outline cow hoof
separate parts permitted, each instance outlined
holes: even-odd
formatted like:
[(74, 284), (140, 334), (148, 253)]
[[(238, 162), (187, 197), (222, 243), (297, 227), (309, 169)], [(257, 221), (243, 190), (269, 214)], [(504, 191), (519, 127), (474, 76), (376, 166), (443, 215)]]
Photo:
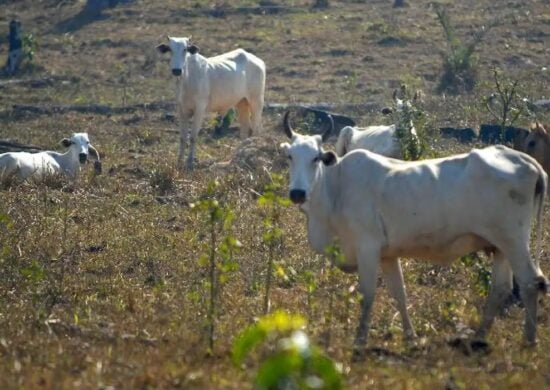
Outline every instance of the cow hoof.
[(100, 161), (95, 161), (94, 164), (94, 170), (95, 174), (100, 175), (102, 172), (102, 165)]
[(489, 343), (485, 340), (481, 339), (475, 339), (470, 341), (470, 347), (472, 351), (472, 352), (489, 353), (491, 348), (490, 347)]
[(366, 349), (364, 348), (354, 347), (352, 354), (351, 361), (354, 362), (360, 362), (365, 361), (366, 357)]
[(525, 344), (525, 348), (530, 349), (536, 348), (538, 344), (538, 342), (535, 338), (535, 340), (526, 341)]
[(491, 349), (489, 343), (483, 339), (477, 337), (471, 340), (463, 336), (459, 336), (447, 341), (450, 346), (459, 350), (466, 356), (470, 356), (474, 354), (487, 354), (491, 352)]

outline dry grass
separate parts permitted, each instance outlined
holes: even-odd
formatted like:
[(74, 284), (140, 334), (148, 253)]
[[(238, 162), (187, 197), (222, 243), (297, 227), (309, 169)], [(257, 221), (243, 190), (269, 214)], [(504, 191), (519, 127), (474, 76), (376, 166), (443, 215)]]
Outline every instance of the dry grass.
[[(478, 99), (489, 91), (490, 66), (497, 65), (520, 80), (529, 97), (544, 98), (550, 77), (547, 69), (548, 49), (545, 45), (550, 18), (545, 2), (511, 0), (503, 6), (488, 0), (447, 2), (459, 34), (467, 34), (493, 18), (498, 21), (479, 47), (481, 85), (470, 95), (446, 98), (432, 96), (441, 65), (438, 49), (444, 47), (442, 34), (427, 0), (409, 1), (410, 7), (394, 10), (389, 1), (333, 1), (329, 10), (265, 15), (232, 14), (224, 18), (185, 15), (183, 7), (211, 7), (211, 2), (139, 1), (107, 11), (107, 17), (69, 33), (60, 32), (55, 25), (79, 12), (81, 1), (22, 1), (0, 4), (0, 25), (6, 26), (13, 14), (21, 18), (25, 32), (33, 32), (40, 46), (34, 64), (22, 77), (35, 79), (51, 73), (80, 80), (41, 88), (5, 87), (0, 92), (0, 136), (56, 149), (58, 140), (74, 131), (87, 131), (102, 156), (104, 175), (97, 177), (87, 168), (76, 186), (28, 184), (10, 186), (0, 192), (0, 212), (9, 216), (9, 226), (0, 222), (0, 388), (180, 387), (185, 388), (249, 388), (254, 374), (252, 363), (242, 370), (231, 365), (229, 355), (232, 338), (262, 312), (266, 251), (261, 239), (263, 213), (256, 205), (256, 197), (268, 181), (270, 172), (286, 172), (276, 147), (283, 140), (278, 113), (267, 112), (263, 118), (267, 142), (241, 144), (235, 133), (215, 140), (209, 129), (201, 133), (198, 168), (189, 174), (176, 171), (176, 127), (160, 110), (108, 116), (76, 113), (17, 117), (8, 115), (13, 103), (104, 103), (116, 105), (172, 99), (174, 94), (166, 61), (153, 51), (165, 34), (192, 35), (205, 54), (215, 54), (239, 45), (255, 52), (268, 63), (267, 102), (388, 102), (393, 88), (404, 80), (426, 91), (430, 125), (476, 126), (489, 119)], [(272, 293), (272, 306), (307, 315), (310, 335), (321, 345), (332, 328), (329, 356), (342, 363), (348, 388), (542, 388), (550, 385), (550, 317), (545, 300), (539, 317), (539, 347), (534, 350), (522, 348), (522, 309), (514, 307), (496, 323), (489, 337), (492, 353), (468, 356), (446, 344), (448, 338), (476, 325), (483, 300), (476, 288), (474, 271), (458, 262), (447, 270), (410, 260), (403, 261), (412, 316), (421, 338), (416, 347), (403, 344), (395, 307), (382, 286), (378, 291), (369, 343), (387, 353), (371, 354), (365, 363), (350, 363), (351, 344), (358, 313), (357, 295), (346, 293), (357, 277), (340, 274), (330, 275), (322, 258), (314, 255), (306, 244), (305, 218), (293, 208), (283, 211), (284, 241), (276, 256), (287, 277), (278, 277)], [(234, 233), (244, 246), (237, 256), (240, 266), (223, 288), (214, 357), (206, 356), (206, 267), (198, 264), (208, 232), (202, 218), (188, 206), (203, 196), (210, 180), (220, 180), (219, 202), (232, 208), (236, 215)], [(326, 302), (332, 285), (338, 286), (333, 324), (327, 324)], [(550, 223), (546, 218), (543, 269), (550, 276)], [(450, 154), (472, 146), (440, 143), (438, 153)], [(318, 288), (309, 297), (304, 279), (307, 271), (312, 272)], [(356, 115), (359, 124), (383, 120), (376, 114)], [(386, 47), (377, 42), (391, 36), (401, 44)], [(261, 151), (260, 159), (250, 159), (251, 147)], [(280, 1), (301, 7), (309, 1)], [(7, 45), (0, 46), (0, 58), (5, 58)], [(234, 161), (229, 168), (216, 163)]]

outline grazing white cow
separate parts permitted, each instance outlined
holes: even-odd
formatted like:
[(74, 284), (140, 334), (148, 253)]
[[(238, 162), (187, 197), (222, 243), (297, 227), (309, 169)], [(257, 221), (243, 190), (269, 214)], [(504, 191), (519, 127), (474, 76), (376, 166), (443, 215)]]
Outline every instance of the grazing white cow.
[(70, 179), (75, 179), (79, 172), (81, 166), (87, 162), (89, 155), (93, 157), (96, 161), (100, 160), (98, 152), (90, 143), (89, 138), (87, 133), (73, 133), (70, 138), (64, 138), (60, 143), (69, 149), (64, 153), (60, 153), (53, 151), (45, 151), (36, 153), (20, 152), (11, 152), (0, 154), (0, 177), (15, 176), (18, 180), (23, 180), (31, 176), (40, 177), (49, 174), (66, 174)]
[(525, 338), (528, 343), (536, 343), (537, 290), (547, 291), (547, 281), (529, 254), (529, 240), (533, 214), (537, 215), (538, 250), (540, 247), (543, 204), (549, 179), (540, 165), (530, 156), (502, 146), (494, 146), (464, 154), (438, 159), (409, 162), (389, 158), (363, 150), (356, 150), (339, 159), (333, 152), (323, 152), (321, 136), (308, 136), (295, 133), (290, 125), (287, 112), (284, 122), (285, 132), (292, 142), (280, 145), (290, 159), (290, 199), (307, 214), (308, 240), (313, 249), (320, 253), (336, 240), (345, 254), (345, 263), (340, 267), (347, 272), (358, 271), (360, 288), (363, 297), (362, 312), (355, 343), (356, 352), (361, 353), (365, 345), (371, 309), (375, 293), (378, 268), (382, 269), (389, 291), (396, 300), (406, 336), (413, 337), (415, 333), (407, 312), (406, 297), (399, 257), (409, 256), (444, 265), (463, 255), (481, 250), (494, 254), (491, 289), (477, 337), (484, 338), (499, 308), (511, 290), (512, 271), (519, 283), (525, 308)]
[[(341, 157), (352, 150), (363, 149), (389, 157), (401, 159), (403, 158), (402, 152), (399, 140), (396, 135), (396, 124), (391, 125), (382, 125), (363, 127), (365, 128), (348, 126), (341, 129), (335, 147), (337, 155)], [(417, 133), (412, 123), (409, 131), (417, 139)]]
[[(357, 127), (347, 126), (341, 129), (335, 147), (337, 155), (341, 157), (352, 150), (359, 149), (364, 149), (389, 157), (402, 159), (403, 155), (399, 139), (396, 134), (397, 124), (390, 125), (379, 125), (364, 127)], [(396, 111), (400, 112), (411, 107), (411, 102), (397, 98), (397, 91), (394, 91), (393, 98), (396, 107)], [(418, 137), (414, 124), (410, 121), (408, 130), (411, 134), (413, 139), (417, 141)], [(385, 108), (381, 111), (386, 115), (392, 113), (393, 109), (389, 108)], [(420, 98), (418, 91), (414, 96), (413, 102)]]
[(171, 52), (171, 62), (172, 74), (178, 78), (176, 96), (178, 113), (180, 121), (180, 141), (178, 163), (183, 164), (185, 149), (189, 131), (187, 122), (192, 118), (189, 154), (187, 160), (187, 168), (192, 168), (195, 155), (196, 139), (205, 115), (209, 112), (224, 114), (233, 107), (237, 109), (240, 128), (240, 137), (244, 138), (261, 131), (261, 118), (264, 102), (265, 78), (265, 64), (261, 59), (242, 49), (238, 49), (213, 57), (207, 58), (199, 54), (199, 48), (190, 43), (190, 38), (185, 37), (181, 38), (169, 37), (169, 45), (163, 44), (156, 47), (162, 53)]

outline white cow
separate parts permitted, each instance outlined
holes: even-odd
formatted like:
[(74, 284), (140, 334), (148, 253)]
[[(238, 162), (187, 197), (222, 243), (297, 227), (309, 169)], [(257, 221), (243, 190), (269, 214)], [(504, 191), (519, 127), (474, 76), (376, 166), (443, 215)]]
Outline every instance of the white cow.
[[(337, 155), (341, 157), (352, 150), (363, 149), (389, 157), (401, 159), (403, 158), (402, 152), (399, 140), (396, 135), (396, 124), (391, 125), (382, 125), (363, 127), (365, 128), (348, 126), (341, 129), (335, 147)], [(410, 130), (414, 138), (417, 138), (417, 134), (412, 122)]]
[[(397, 124), (390, 125), (379, 125), (364, 127), (357, 127), (347, 126), (341, 129), (335, 147), (337, 155), (341, 157), (352, 150), (363, 149), (389, 157), (403, 159), (402, 149), (398, 137), (396, 136)], [(393, 98), (397, 112), (401, 112), (405, 109), (410, 109), (412, 106), (409, 101), (397, 98), (397, 91), (394, 91)], [(411, 134), (413, 139), (418, 141), (418, 136), (414, 124), (410, 121), (408, 130)], [(381, 111), (386, 115), (394, 112), (392, 108), (385, 108)], [(414, 96), (413, 101), (420, 100), (418, 91)]]
[(407, 312), (406, 297), (399, 257), (409, 256), (444, 265), (468, 253), (483, 250), (494, 254), (491, 289), (477, 337), (484, 338), (500, 306), (511, 290), (513, 272), (519, 283), (525, 308), (525, 337), (528, 343), (536, 343), (537, 291), (547, 289), (547, 281), (530, 255), (529, 246), (531, 223), (535, 212), (538, 218), (538, 246), (540, 250), (543, 203), (549, 179), (540, 165), (531, 157), (503, 146), (494, 146), (446, 158), (409, 162), (389, 158), (363, 150), (356, 150), (339, 159), (333, 152), (323, 152), (321, 136), (306, 136), (295, 133), (290, 126), (287, 113), (285, 117), (285, 132), (292, 142), (280, 145), (290, 159), (290, 199), (306, 213), (309, 244), (319, 253), (336, 240), (345, 254), (345, 263), (341, 267), (347, 271), (358, 271), (360, 287), (363, 297), (362, 313), (355, 343), (356, 351), (361, 353), (365, 345), (370, 314), (375, 292), (378, 268), (382, 269), (389, 291), (396, 300), (406, 336), (413, 337), (415, 333)]
[(36, 153), (20, 152), (11, 152), (0, 154), (0, 177), (14, 176), (18, 179), (23, 180), (31, 176), (40, 177), (49, 174), (64, 174), (72, 179), (76, 178), (80, 170), (81, 165), (86, 163), (89, 155), (93, 157), (96, 161), (100, 160), (98, 152), (90, 143), (89, 138), (87, 133), (73, 133), (70, 138), (64, 138), (60, 143), (69, 149), (64, 153), (60, 153), (53, 151), (45, 151)]
[(178, 115), (180, 120), (180, 141), (178, 163), (183, 164), (188, 132), (187, 122), (192, 118), (189, 154), (187, 160), (187, 168), (192, 168), (195, 155), (196, 139), (205, 115), (209, 112), (216, 112), (224, 114), (233, 107), (237, 109), (240, 128), (240, 137), (244, 138), (261, 131), (261, 118), (264, 102), (265, 78), (265, 64), (261, 59), (242, 49), (238, 49), (213, 57), (207, 58), (199, 54), (199, 47), (190, 44), (190, 38), (181, 38), (169, 37), (169, 45), (163, 44), (156, 47), (162, 53), (171, 52), (171, 66), (173, 75), (178, 77), (176, 94)]

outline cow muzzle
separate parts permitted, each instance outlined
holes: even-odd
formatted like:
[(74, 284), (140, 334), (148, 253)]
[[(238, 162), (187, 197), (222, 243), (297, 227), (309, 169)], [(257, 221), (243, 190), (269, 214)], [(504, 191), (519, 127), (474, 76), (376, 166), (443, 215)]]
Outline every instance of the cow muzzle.
[(296, 189), (292, 189), (291, 191), (290, 189), (289, 197), (291, 201), (295, 204), (303, 204), (306, 200), (306, 192), (303, 190)]
[(182, 72), (182, 70), (180, 69), (172, 69), (172, 74), (175, 76), (181, 76)]
[(79, 156), (79, 162), (82, 164), (86, 163), (87, 159), (87, 154), (85, 153), (80, 153)]

